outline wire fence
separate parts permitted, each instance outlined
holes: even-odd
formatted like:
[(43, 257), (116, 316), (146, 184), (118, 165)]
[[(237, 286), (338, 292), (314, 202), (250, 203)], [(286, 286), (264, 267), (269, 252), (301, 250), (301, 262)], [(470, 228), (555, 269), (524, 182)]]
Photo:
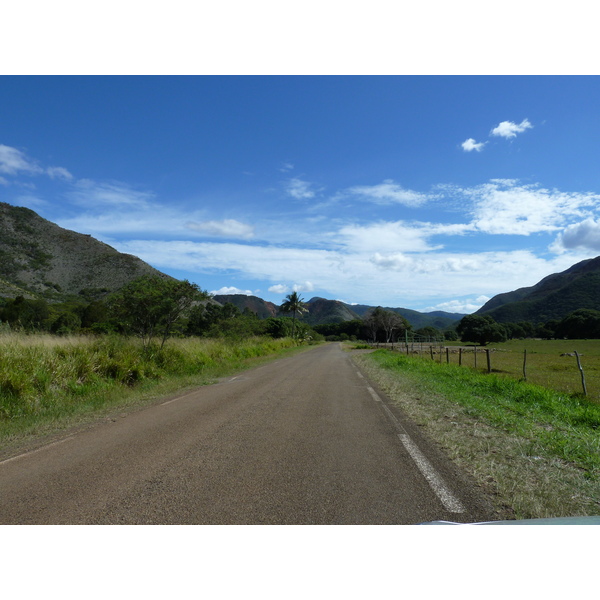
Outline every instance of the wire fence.
[(441, 340), (427, 342), (419, 341), (390, 344), (380, 344), (379, 347), (386, 347), (396, 352), (431, 360), (441, 363), (453, 364), (486, 373), (515, 378), (570, 394), (582, 395), (596, 401), (600, 399), (600, 340), (597, 341), (598, 353), (583, 353), (576, 350), (568, 352), (551, 352), (529, 351), (525, 348), (521, 350), (510, 350), (469, 346), (447, 346)]

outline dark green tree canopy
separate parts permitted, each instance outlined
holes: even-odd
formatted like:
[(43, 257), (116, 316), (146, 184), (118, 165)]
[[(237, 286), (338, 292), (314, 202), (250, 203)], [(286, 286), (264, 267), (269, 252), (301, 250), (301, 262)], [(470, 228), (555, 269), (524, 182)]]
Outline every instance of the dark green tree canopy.
[(111, 316), (124, 326), (126, 331), (139, 336), (146, 348), (154, 336), (162, 336), (161, 348), (171, 333), (175, 324), (195, 303), (208, 298), (208, 294), (195, 285), (186, 280), (182, 281), (155, 276), (143, 276), (133, 281), (111, 296), (108, 305)]
[(483, 346), (491, 342), (500, 342), (506, 340), (506, 332), (503, 326), (498, 323), (489, 315), (466, 315), (460, 322), (457, 327), (457, 332), (463, 342), (473, 342)]

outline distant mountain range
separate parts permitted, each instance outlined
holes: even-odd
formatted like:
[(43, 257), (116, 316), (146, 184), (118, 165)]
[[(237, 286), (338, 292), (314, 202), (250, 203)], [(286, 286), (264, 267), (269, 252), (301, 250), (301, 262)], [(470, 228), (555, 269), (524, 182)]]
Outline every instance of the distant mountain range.
[[(122, 253), (90, 236), (67, 230), (41, 217), (29, 209), (0, 202), (0, 297), (44, 298), (50, 301), (63, 301), (76, 297), (90, 299), (99, 298), (119, 289), (128, 282), (143, 275), (155, 275), (170, 278), (137, 257)], [(580, 308), (600, 309), (600, 257), (577, 263), (564, 272), (547, 276), (535, 285), (494, 296), (475, 314), (489, 314), (499, 322), (529, 321), (536, 323), (562, 318)], [(310, 325), (337, 323), (363, 318), (374, 306), (348, 304), (340, 301), (314, 297), (307, 301), (308, 312), (302, 318)], [(452, 326), (466, 315), (439, 311), (425, 313), (403, 308), (382, 307), (402, 315), (416, 329), (429, 326), (442, 330)], [(221, 304), (232, 303), (241, 310), (248, 308), (262, 318), (280, 316), (279, 306), (255, 296), (237, 295), (215, 295), (214, 300)]]
[[(374, 310), (376, 306), (360, 305), (350, 305), (337, 300), (330, 300), (319, 297), (314, 297), (306, 302), (308, 311), (300, 319), (310, 325), (315, 325), (344, 322), (363, 318), (370, 310)], [(431, 326), (441, 329), (450, 327), (462, 318), (464, 314), (442, 312), (422, 313), (413, 310), (401, 308), (385, 308), (401, 315), (416, 329), (427, 326)], [(254, 296), (239, 295), (215, 295), (213, 299), (222, 304), (231, 303), (242, 311), (247, 308), (253, 311), (261, 318), (282, 316), (277, 305)]]

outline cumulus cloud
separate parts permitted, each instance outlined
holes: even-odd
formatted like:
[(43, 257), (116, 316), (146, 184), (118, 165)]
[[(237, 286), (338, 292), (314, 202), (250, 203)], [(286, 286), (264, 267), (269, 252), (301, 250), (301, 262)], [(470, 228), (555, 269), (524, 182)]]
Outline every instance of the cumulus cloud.
[(484, 146), (485, 146), (485, 142), (477, 143), (475, 139), (469, 138), (462, 143), (462, 147), (464, 151), (469, 152), (474, 151), (481, 152)]
[(600, 251), (600, 222), (591, 217), (581, 222), (567, 226), (557, 239), (551, 248), (556, 251), (562, 251), (565, 249), (574, 249), (581, 248), (596, 251)]
[(212, 295), (244, 295), (251, 296), (255, 294), (250, 290), (242, 290), (233, 286), (229, 287), (223, 287), (218, 290), (215, 290), (208, 292)]
[(589, 193), (570, 193), (541, 188), (535, 185), (521, 185), (513, 180), (492, 180), (488, 183), (470, 188), (455, 189), (455, 194), (472, 202), (472, 227), (482, 233), (526, 235), (541, 232), (549, 232), (561, 229), (569, 218), (586, 216), (586, 211), (600, 202), (600, 195)]
[(430, 306), (424, 309), (425, 312), (444, 311), (444, 312), (464, 314), (470, 314), (480, 309), (484, 304), (490, 300), (490, 297), (483, 295), (476, 298), (456, 299), (440, 303), (434, 306)]
[(287, 285), (281, 284), (277, 284), (268, 288), (268, 291), (273, 293), (280, 294), (286, 294), (289, 292), (289, 288)]
[(343, 194), (359, 197), (360, 199), (383, 205), (396, 204), (402, 204), (408, 206), (418, 206), (424, 204), (429, 198), (426, 194), (406, 189), (401, 186), (390, 179), (386, 179), (380, 184), (369, 186), (355, 186), (347, 189)]
[(310, 292), (314, 291), (315, 287), (310, 281), (306, 281), (306, 282), (293, 285), (293, 291), (300, 292)]
[(519, 124), (509, 121), (504, 121), (490, 131), (490, 135), (495, 136), (502, 137), (509, 139), (516, 137), (516, 135), (523, 132), (527, 129), (533, 128), (532, 124), (530, 123), (528, 119), (525, 119)]
[(186, 225), (187, 228), (205, 235), (210, 236), (246, 239), (254, 237), (254, 229), (252, 226), (245, 224), (233, 219), (226, 219), (221, 221), (189, 222)]

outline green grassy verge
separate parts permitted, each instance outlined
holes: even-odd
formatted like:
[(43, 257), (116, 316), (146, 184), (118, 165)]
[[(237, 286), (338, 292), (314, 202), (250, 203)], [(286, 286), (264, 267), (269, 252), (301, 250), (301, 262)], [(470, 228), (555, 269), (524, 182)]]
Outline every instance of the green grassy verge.
[(48, 335), (10, 335), (0, 337), (0, 442), (5, 444), (28, 435), (39, 435), (106, 412), (149, 401), (180, 389), (205, 384), (254, 364), (261, 359), (292, 351), (296, 346), (290, 339), (252, 338), (240, 342), (195, 338), (169, 341), (161, 352), (155, 346), (144, 352), (139, 340), (116, 337), (87, 338), (83, 337), (61, 338)]
[(354, 357), (397, 404), (443, 447), (448, 455), (473, 475), (483, 488), (494, 497), (497, 508), (506, 516), (525, 518), (590, 515), (600, 515), (600, 406), (583, 398), (558, 392), (518, 380), (480, 372), (453, 364), (444, 364), (383, 350)]
[[(579, 352), (581, 365), (584, 370), (588, 398), (600, 400), (600, 340), (542, 340), (524, 339), (489, 345), (492, 372), (504, 377), (523, 378), (524, 351), (526, 351), (526, 373), (528, 382), (569, 394), (583, 393), (581, 375), (574, 352)], [(470, 347), (462, 353), (462, 365), (473, 369), (475, 365), (474, 347)], [(477, 360), (477, 371), (487, 371), (487, 363), (484, 348), (478, 347)], [(450, 348), (449, 359), (451, 363), (457, 364), (459, 360), (458, 348)], [(446, 362), (446, 356), (437, 355), (436, 359)], [(459, 343), (447, 343), (446, 346), (463, 345)]]

